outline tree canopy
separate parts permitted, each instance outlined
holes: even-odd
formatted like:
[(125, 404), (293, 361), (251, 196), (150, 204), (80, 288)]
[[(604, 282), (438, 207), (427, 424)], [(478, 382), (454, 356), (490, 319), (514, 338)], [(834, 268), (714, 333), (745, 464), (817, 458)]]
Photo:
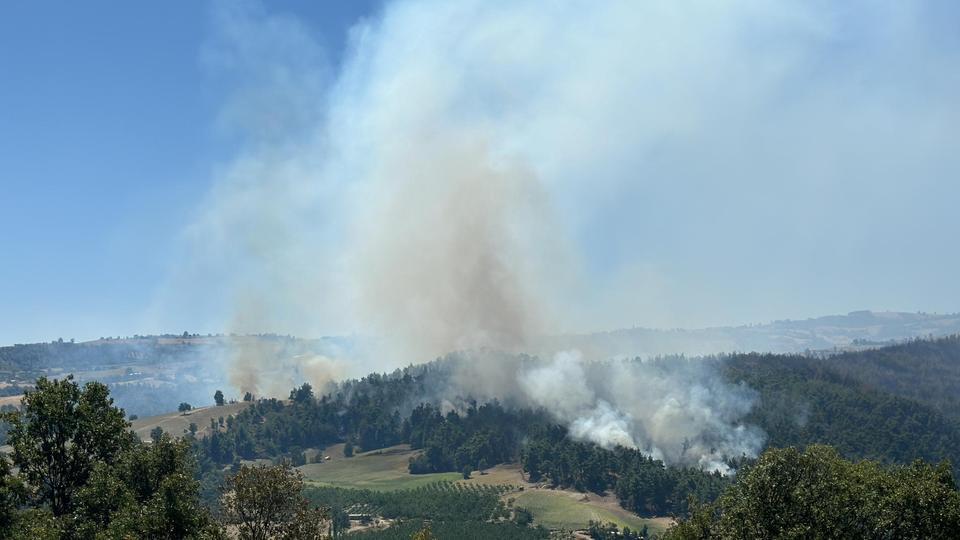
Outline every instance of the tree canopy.
[(792, 448), (767, 450), (715, 503), (698, 507), (691, 517), (669, 531), (668, 539), (730, 538), (753, 539), (821, 538), (908, 539), (960, 538), (960, 499), (949, 464), (931, 465), (918, 461), (910, 465), (885, 467), (874, 461), (853, 462), (845, 460), (831, 447), (815, 445), (802, 451)]
[(323, 510), (311, 509), (309, 502), (302, 494), (303, 488), (302, 474), (286, 462), (273, 466), (259, 465), (242, 467), (226, 484), (222, 503), (229, 519), (237, 524), (240, 540), (265, 540), (277, 538), (291, 540), (320, 538), (323, 534), (323, 525), (328, 515)]
[(39, 501), (48, 504), (55, 517), (71, 512), (76, 491), (84, 485), (97, 463), (112, 465), (116, 463), (122, 452), (130, 447), (133, 441), (128, 431), (129, 425), (122, 410), (114, 407), (106, 386), (97, 382), (89, 382), (82, 388), (69, 376), (60, 380), (43, 377), (37, 380), (36, 389), (27, 392), (22, 399), (22, 411), (5, 413), (9, 423), (8, 442), (13, 448), (12, 458), (26, 482), (36, 487)]

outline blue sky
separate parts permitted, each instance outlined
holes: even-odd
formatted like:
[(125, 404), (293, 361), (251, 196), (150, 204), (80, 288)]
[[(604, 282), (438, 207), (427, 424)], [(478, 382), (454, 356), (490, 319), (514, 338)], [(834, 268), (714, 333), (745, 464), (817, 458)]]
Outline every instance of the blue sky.
[[(211, 184), (211, 170), (231, 152), (231, 138), (217, 129), (217, 118), (230, 88), (202, 63), (202, 53), (211, 38), (213, 3), (180, 1), (152, 5), (121, 2), (9, 2), (0, 13), (0, 282), (0, 344), (76, 336), (83, 339), (133, 331), (167, 271), (175, 237)], [(305, 0), (271, 2), (271, 10), (292, 15), (312, 29), (334, 59), (341, 53), (349, 25), (376, 11), (377, 1), (313, 2)]]
[[(388, 268), (414, 275), (425, 271), (405, 258), (382, 257), (437, 229), (429, 214), (440, 203), (462, 211), (459, 199), (443, 199), (444, 179), (405, 178), (403, 167), (462, 152), (456, 142), (484, 140), (493, 161), (515, 163), (538, 180), (519, 193), (524, 205), (493, 200), (487, 215), (503, 216), (506, 231), (487, 239), (502, 259), (535, 245), (530, 262), (506, 263), (522, 305), (565, 316), (560, 328), (571, 331), (636, 325), (693, 327), (805, 317), (859, 310), (960, 311), (960, 252), (953, 247), (960, 229), (960, 161), (956, 147), (960, 88), (958, 10), (952, 2), (917, 4), (735, 2), (723, 10), (706, 3), (675, 10), (669, 3), (547, 6), (524, 2), (390, 2), (312, 2), (305, 0), (258, 3), (16, 2), (0, 7), (0, 344), (166, 331), (277, 331), (308, 335), (378, 331), (409, 316), (408, 298), (398, 298), (384, 318), (366, 295), (393, 298)], [(399, 284), (422, 306), (446, 313), (451, 299), (431, 297), (437, 284), (433, 277)], [(377, 171), (399, 165), (388, 146), (410, 142), (394, 183)], [(413, 251), (445, 254), (450, 245), (413, 242)], [(501, 319), (502, 313), (469, 313), (464, 324)], [(452, 276), (458, 267), (438, 255), (429, 264)], [(377, 268), (344, 286), (342, 275)], [(346, 318), (343, 311), (366, 302), (372, 305)], [(427, 215), (422, 222), (403, 222), (409, 214)], [(410, 237), (390, 236), (390, 230), (411, 230)], [(558, 300), (561, 289), (577, 300)]]

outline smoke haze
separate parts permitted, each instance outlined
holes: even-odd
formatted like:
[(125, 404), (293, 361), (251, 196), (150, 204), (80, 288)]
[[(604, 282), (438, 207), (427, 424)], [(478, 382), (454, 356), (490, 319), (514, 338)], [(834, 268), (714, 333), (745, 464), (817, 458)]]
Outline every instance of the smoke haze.
[[(844, 189), (887, 181), (896, 170), (920, 170), (925, 159), (947, 150), (938, 136), (947, 124), (892, 87), (853, 103), (863, 81), (885, 82), (887, 76), (870, 51), (847, 50), (845, 61), (859, 67), (858, 79), (843, 72), (816, 73), (823, 82), (800, 87), (838, 45), (847, 16), (815, 3), (701, 3), (693, 9), (670, 2), (555, 3), (398, 1), (387, 4), (382, 14), (353, 28), (344, 62), (333, 70), (303, 24), (250, 5), (221, 4), (206, 63), (235, 77), (240, 91), (224, 109), (223, 129), (242, 134), (240, 156), (219, 173), (216, 185), (186, 235), (189, 248), (180, 280), (206, 276), (219, 285), (213, 294), (229, 307), (222, 323), (232, 331), (376, 336), (365, 350), (310, 358), (314, 382), (420, 362), (454, 350), (525, 351), (539, 335), (626, 325), (639, 320), (669, 321), (678, 285), (672, 269), (649, 263), (644, 256), (662, 250), (664, 224), (654, 208), (667, 197), (690, 198), (686, 211), (717, 215), (720, 230), (689, 231), (681, 215), (671, 225), (684, 236), (703, 236), (703, 252), (689, 257), (690, 268), (706, 266), (721, 234), (743, 239), (726, 247), (736, 253), (777, 242), (756, 229), (767, 220), (778, 231), (802, 216), (765, 199), (771, 179), (794, 187), (791, 196), (812, 208), (840, 175), (853, 178)], [(575, 351), (549, 351), (550, 360), (522, 369), (479, 355), (463, 377), (465, 389), (489, 395), (509, 394), (552, 411), (579, 437), (603, 444), (636, 446), (669, 460), (723, 470), (719, 455), (755, 454), (763, 435), (738, 422), (754, 403), (750, 390), (725, 384), (706, 362), (594, 364)], [(274, 366), (264, 366), (259, 351), (240, 351), (229, 364), (231, 382), (241, 390), (268, 391)], [(928, 44), (910, 32), (917, 13), (885, 6), (871, 23), (924, 49)], [(896, 146), (901, 168), (853, 165), (864, 153)], [(722, 300), (715, 292), (693, 289), (686, 310)], [(838, 118), (834, 135), (824, 139), (816, 118)], [(884, 125), (912, 128), (913, 139), (903, 140)], [(727, 270), (716, 268), (709, 279), (728, 279)]]

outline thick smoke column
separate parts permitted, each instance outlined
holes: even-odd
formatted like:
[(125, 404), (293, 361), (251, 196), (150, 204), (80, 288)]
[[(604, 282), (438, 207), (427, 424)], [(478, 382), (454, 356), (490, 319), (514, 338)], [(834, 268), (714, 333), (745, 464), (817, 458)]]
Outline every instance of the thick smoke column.
[[(658, 304), (657, 283), (669, 283), (662, 274), (643, 270), (641, 257), (602, 257), (612, 249), (604, 232), (621, 223), (602, 212), (620, 194), (659, 190), (674, 177), (686, 181), (679, 193), (754, 193), (765, 189), (770, 177), (789, 173), (799, 185), (822, 178), (822, 169), (783, 165), (782, 147), (848, 159), (810, 118), (846, 117), (852, 126), (878, 108), (848, 101), (849, 82), (834, 73), (827, 85), (795, 90), (843, 32), (834, 13), (806, 3), (739, 2), (688, 9), (674, 2), (519, 2), (400, 0), (387, 4), (381, 16), (355, 26), (342, 65), (332, 70), (309, 30), (295, 19), (267, 14), (256, 6), (223, 4), (215, 19), (219, 32), (205, 60), (215, 71), (228, 72), (241, 89), (225, 109), (223, 124), (247, 134), (244, 152), (224, 171), (187, 235), (191, 249), (176, 284), (191, 281), (218, 284), (209, 294), (230, 308), (222, 323), (232, 331), (368, 336), (367, 347), (312, 357), (309, 369), (320, 378), (362, 374), (427, 360), (456, 349), (521, 351), (542, 334), (626, 325), (647, 309), (669, 309)], [(722, 469), (716, 456), (755, 452), (761, 435), (738, 423), (754, 402), (750, 391), (723, 383), (709, 364), (692, 362), (595, 365), (570, 352), (522, 369), (481, 353), (460, 377), (465, 392), (507, 396), (550, 409), (578, 436), (606, 445), (634, 445), (669, 459)], [(227, 368), (239, 390), (269, 391), (277, 386), (276, 365), (254, 349), (236, 353)], [(655, 229), (636, 229), (629, 252), (658, 237)], [(718, 169), (738, 179), (735, 185), (714, 176)], [(872, 64), (853, 63), (869, 76)], [(777, 49), (763, 46), (777, 35)], [(912, 20), (899, 12), (888, 20)]]

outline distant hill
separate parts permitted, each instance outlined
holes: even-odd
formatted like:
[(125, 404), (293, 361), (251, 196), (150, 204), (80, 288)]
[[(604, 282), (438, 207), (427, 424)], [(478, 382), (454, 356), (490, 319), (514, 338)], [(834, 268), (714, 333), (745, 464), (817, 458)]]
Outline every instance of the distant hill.
[(179, 403), (186, 402), (196, 406), (212, 405), (214, 392), (219, 389), (226, 393), (227, 399), (239, 399), (243, 396), (231, 394), (227, 369), (228, 360), (240, 347), (270, 362), (282, 373), (283, 391), (305, 380), (298, 364), (301, 357), (347, 350), (349, 343), (338, 338), (304, 339), (270, 334), (245, 336), (205, 336), (185, 333), (178, 335), (138, 336), (123, 338), (103, 338), (88, 342), (59, 341), (0, 347), (0, 401), (5, 398), (15, 399), (40, 376), (62, 377), (72, 373), (79, 382), (95, 380), (108, 384), (117, 404), (131, 414), (146, 416), (163, 414), (176, 409)]
[(797, 353), (811, 351), (829, 351), (858, 350), (894, 344), (916, 337), (938, 337), (960, 333), (960, 313), (943, 314), (857, 311), (844, 315), (834, 315), (802, 320), (784, 320), (755, 325), (673, 330), (639, 328), (623, 329), (606, 332), (550, 337), (539, 341), (536, 348), (540, 350), (578, 349), (591, 358), (650, 356), (677, 354), (692, 356), (737, 352)]
[[(81, 343), (61, 341), (0, 347), (0, 399), (20, 394), (40, 376), (63, 376), (71, 372), (81, 381), (98, 380), (109, 384), (117, 402), (131, 414), (148, 417), (174, 410), (181, 401), (200, 406), (212, 404), (213, 391), (220, 389), (228, 393), (227, 398), (240, 399), (240, 395), (230, 395), (226, 361), (240, 346), (270, 360), (276, 370), (270, 374), (281, 395), (306, 379), (302, 359), (321, 354), (336, 358), (352, 358), (375, 342), (372, 338), (338, 337), (307, 339), (272, 334), (235, 336), (184, 334), (107, 338)], [(757, 325), (684, 330), (634, 328), (589, 334), (554, 336), (536, 339), (527, 352), (548, 358), (558, 350), (577, 349), (593, 359), (647, 357), (677, 354), (691, 356), (738, 352), (804, 353), (815, 352), (831, 355), (899, 344), (916, 337), (936, 337), (960, 333), (960, 314), (934, 314), (860, 311), (847, 314), (796, 321), (787, 320)], [(926, 388), (902, 372), (897, 377), (898, 365), (911, 362), (910, 355), (902, 356), (904, 349), (893, 348), (881, 354), (889, 366), (882, 379), (861, 381), (878, 389), (920, 401), (943, 413), (960, 406), (960, 392), (935, 392), (941, 402), (931, 403)], [(948, 369), (932, 360), (922, 365), (941, 376), (927, 382), (960, 391), (960, 383)], [(856, 379), (860, 357), (850, 356), (838, 367)]]

